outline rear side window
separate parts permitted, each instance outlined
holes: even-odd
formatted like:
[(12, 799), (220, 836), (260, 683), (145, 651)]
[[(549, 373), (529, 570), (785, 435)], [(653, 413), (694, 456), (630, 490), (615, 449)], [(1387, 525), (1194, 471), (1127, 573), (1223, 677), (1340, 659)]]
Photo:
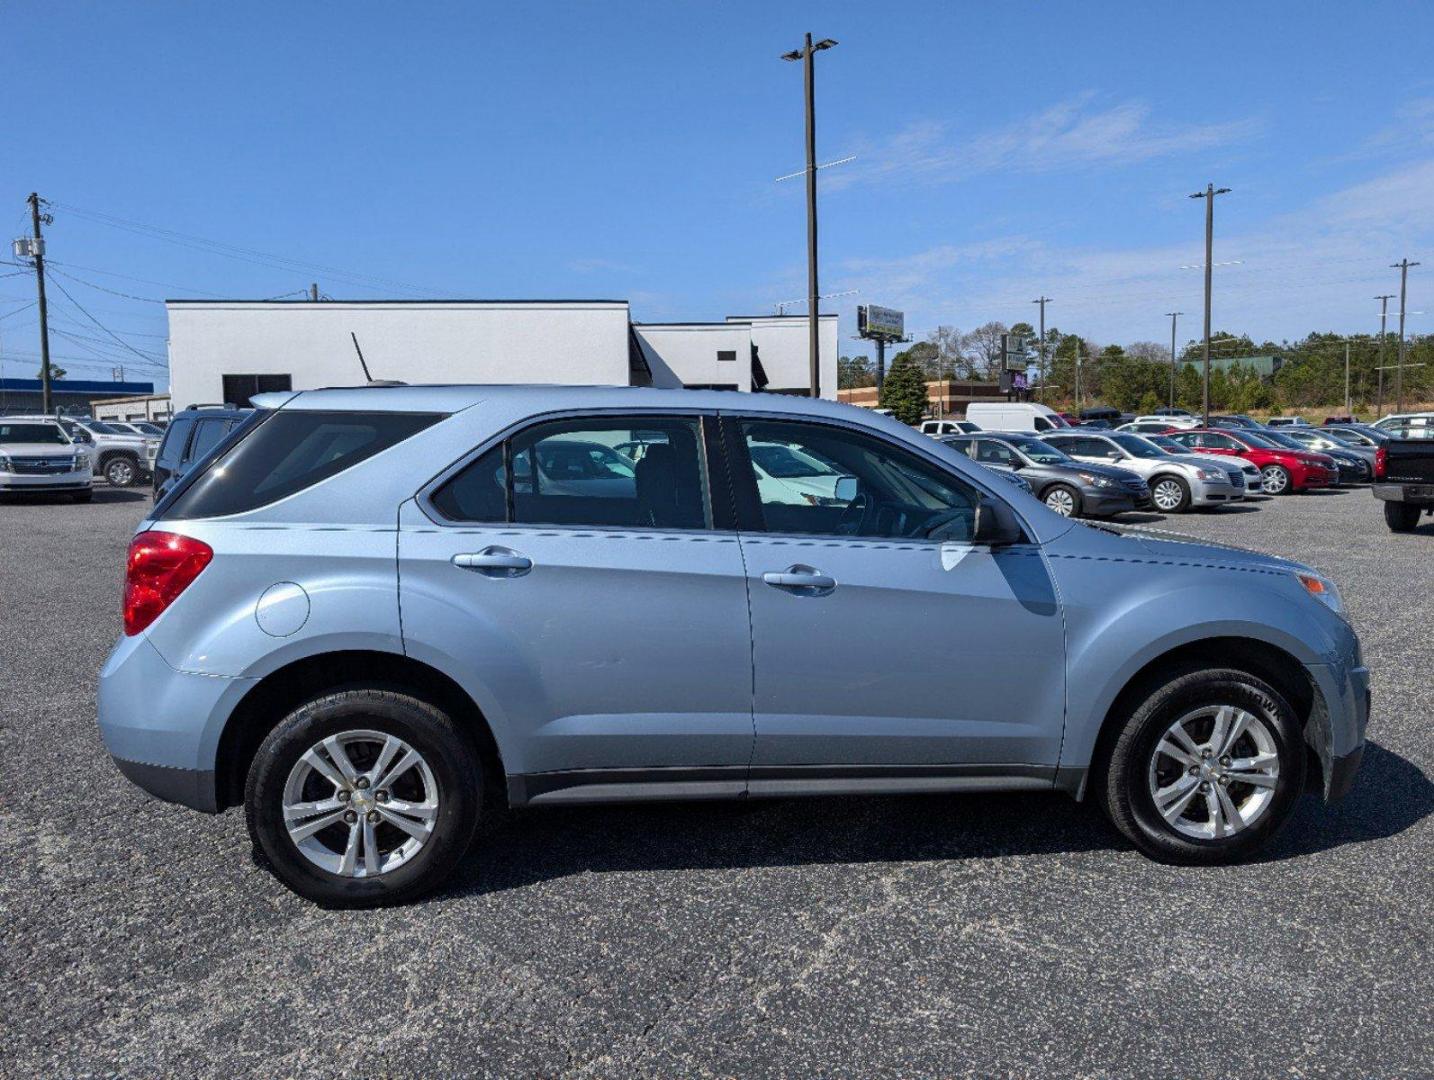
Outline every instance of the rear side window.
[(188, 486), (180, 490), (163, 515), (168, 518), (200, 518), (233, 515), (267, 505), (325, 480), (406, 439), (443, 418), (436, 413), (287, 411), (279, 410), (262, 419), (211, 462)]
[(187, 440), (195, 422), (192, 418), (180, 418), (172, 422), (166, 431), (158, 456), (160, 463), (170, 466), (178, 464), (184, 451)]
[(230, 425), (227, 420), (215, 418), (198, 421), (196, 431), (185, 460), (190, 461), (201, 459), (210, 450), (217, 445), (229, 429)]

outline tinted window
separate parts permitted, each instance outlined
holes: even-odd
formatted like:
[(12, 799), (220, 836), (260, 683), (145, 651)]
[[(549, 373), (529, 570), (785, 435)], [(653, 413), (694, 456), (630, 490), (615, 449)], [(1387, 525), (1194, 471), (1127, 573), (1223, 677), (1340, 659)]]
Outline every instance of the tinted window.
[(1019, 466), (1021, 462), (1015, 452), (1003, 444), (993, 440), (980, 440), (977, 445), (976, 460), (984, 464), (990, 464), (1001, 465), (1014, 468)]
[[(537, 426), (515, 436), (510, 442), (513, 519), (515, 523), (580, 525), (699, 530), (710, 526), (698, 419), (650, 419), (637, 420), (597, 419), (560, 421)], [(617, 447), (635, 442), (644, 446), (637, 461)]]
[(215, 418), (198, 420), (197, 427), (188, 452), (185, 456), (184, 461), (196, 461), (200, 459), (219, 442), (229, 429), (229, 422), (223, 419)]
[(172, 466), (179, 462), (189, 436), (195, 422), (192, 418), (181, 418), (174, 420), (167, 430), (158, 455), (159, 462)]
[(68, 441), (58, 426), (52, 424), (36, 423), (0, 423), (0, 443), (39, 443), (69, 445)]
[(764, 526), (768, 531), (812, 535), (924, 539), (934, 528), (943, 527), (946, 539), (970, 539), (976, 501), (975, 492), (947, 472), (892, 444), (857, 432), (823, 425), (781, 421), (742, 421), (740, 427), (749, 455), (769, 445), (785, 446), (806, 457), (830, 464), (832, 471), (809, 477), (785, 479), (753, 472)]
[(441, 487), (431, 498), (432, 505), (446, 518), (456, 521), (487, 522), (505, 522), (507, 518), (507, 494), (503, 458), (503, 448), (502, 443), (482, 455)]
[[(337, 474), (415, 434), (442, 418), (438, 413), (278, 411), (256, 416), (249, 430), (209, 463), (208, 467), (167, 506), (161, 507), (163, 517), (200, 518), (240, 513), (276, 501)], [(225, 421), (213, 422), (222, 437)]]

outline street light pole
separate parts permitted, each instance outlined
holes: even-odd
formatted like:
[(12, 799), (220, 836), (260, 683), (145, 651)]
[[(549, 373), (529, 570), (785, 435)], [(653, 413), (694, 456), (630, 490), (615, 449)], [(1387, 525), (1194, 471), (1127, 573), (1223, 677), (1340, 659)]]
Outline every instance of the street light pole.
[(1038, 304), (1040, 309), (1039, 324), (1040, 343), (1039, 350), (1040, 359), (1039, 370), (1039, 378), (1043, 390), (1047, 379), (1045, 312), (1045, 306), (1053, 300), (1043, 295), (1031, 302)]
[(1404, 404), (1402, 375), (1405, 364), (1405, 326), (1407, 283), (1407, 272), (1410, 267), (1421, 265), (1417, 262), (1412, 262), (1406, 257), (1397, 264), (1392, 264), (1390, 268), (1397, 268), (1401, 270), (1399, 322), (1399, 339), (1396, 372), (1396, 413), (1403, 411)]
[(1175, 405), (1176, 395), (1176, 377), (1177, 369), (1176, 346), (1176, 325), (1178, 317), (1182, 312), (1165, 313), (1171, 318), (1171, 361), (1169, 405), (1172, 409)]
[(1230, 192), (1229, 188), (1216, 189), (1210, 182), (1205, 191), (1191, 194), (1190, 198), (1202, 198), (1206, 200), (1205, 256), (1204, 334), (1203, 365), (1203, 424), (1209, 428), (1210, 403), (1209, 396), (1211, 356), (1210, 338), (1211, 334), (1212, 269), (1213, 255), (1213, 208), (1215, 195)]
[(807, 210), (808, 258), (809, 360), (811, 397), (820, 397), (818, 250), (818, 238), (816, 184), (817, 179), (814, 95), (814, 52), (831, 48), (838, 43), (828, 38), (814, 44), (811, 33), (806, 33), (803, 48), (783, 54), (782, 59), (789, 61), (802, 61), (804, 65)]
[(1394, 294), (1386, 294), (1376, 297), (1381, 303), (1381, 324), (1378, 373), (1378, 390), (1376, 412), (1382, 414), (1382, 397), (1383, 375), (1385, 360), (1387, 309), (1388, 300), (1392, 299)]

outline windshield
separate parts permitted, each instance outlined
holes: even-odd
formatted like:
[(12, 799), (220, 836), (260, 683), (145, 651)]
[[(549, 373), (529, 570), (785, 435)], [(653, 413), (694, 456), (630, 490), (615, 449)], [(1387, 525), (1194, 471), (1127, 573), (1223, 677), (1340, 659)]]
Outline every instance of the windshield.
[(1038, 464), (1074, 464), (1073, 460), (1060, 450), (1040, 440), (1029, 437), (1006, 437), (1001, 440), (1017, 449), (1032, 461)]
[(1118, 434), (1111, 437), (1119, 446), (1136, 458), (1151, 459), (1166, 456), (1160, 449), (1141, 436), (1129, 434)]
[(1275, 442), (1271, 433), (1256, 433), (1247, 430), (1239, 432), (1239, 439), (1252, 447), (1266, 449), (1280, 449), (1282, 444)]
[(1145, 437), (1149, 442), (1153, 443), (1169, 454), (1183, 454), (1188, 452), (1188, 448), (1168, 436), (1162, 435), (1149, 435)]
[(130, 433), (121, 431), (105, 423), (97, 421), (88, 420), (79, 426), (85, 427), (93, 433), (113, 435), (121, 435)]
[(57, 425), (37, 423), (0, 423), (0, 443), (33, 443), (67, 445), (70, 443)]
[(1304, 451), (1309, 448), (1295, 438), (1282, 432), (1262, 432), (1262, 437), (1280, 447)]
[(159, 436), (163, 434), (162, 430), (154, 424), (136, 422), (138, 423), (131, 423), (129, 426), (147, 435)]
[(766, 474), (779, 479), (789, 479), (833, 475), (836, 471), (815, 458), (791, 447), (773, 443), (754, 443), (748, 448), (752, 459)]

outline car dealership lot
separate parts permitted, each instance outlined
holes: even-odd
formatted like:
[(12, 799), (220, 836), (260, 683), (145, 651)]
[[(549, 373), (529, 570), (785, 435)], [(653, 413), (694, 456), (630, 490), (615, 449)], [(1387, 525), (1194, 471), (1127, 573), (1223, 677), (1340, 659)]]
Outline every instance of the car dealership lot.
[(1167, 519), (1144, 513), (1125, 520), (1299, 558), (1340, 584), (1375, 677), (1371, 744), (1353, 794), (1333, 809), (1307, 798), (1264, 862), (1204, 871), (1157, 866), (1128, 848), (1092, 809), (1053, 795), (892, 798), (533, 810), (498, 821), (452, 885), (431, 900), (395, 910), (327, 913), (298, 900), (253, 866), (241, 814), (207, 817), (151, 801), (112, 767), (94, 727), (94, 675), (119, 629), (118, 594), (125, 544), (149, 502), (139, 491), (97, 488), (92, 506), (45, 502), (0, 506), (9, 557), (0, 564), (0, 727), (0, 829), (7, 858), (0, 880), (0, 947), (7, 962), (0, 1003), (10, 1037), (0, 1071), (14, 1075), (128, 1072), (345, 1074), (818, 1075), (1073, 1073), (1155, 1075), (1420, 1074), (1434, 1058), (1434, 831), (1433, 638), (1434, 524), (1396, 537), (1366, 489), (1293, 496)]

